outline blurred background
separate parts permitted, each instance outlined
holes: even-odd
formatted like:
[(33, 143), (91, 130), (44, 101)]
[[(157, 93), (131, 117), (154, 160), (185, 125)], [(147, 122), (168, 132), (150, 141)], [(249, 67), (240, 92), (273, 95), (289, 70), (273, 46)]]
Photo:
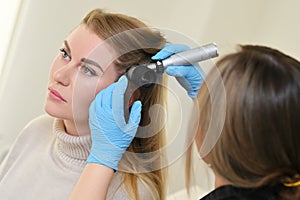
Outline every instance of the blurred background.
[[(62, 1), (56, 0), (12, 0), (8, 1), (0, 0), (0, 7), (0, 153), (0, 162), (4, 157), (17, 135), (30, 120), (44, 113), (43, 105), (47, 89), (48, 73), (53, 59), (58, 52), (63, 40), (89, 11), (97, 7), (105, 9), (110, 12), (117, 12), (136, 17), (150, 26), (167, 30), (172, 34), (166, 33), (166, 37), (173, 42), (185, 42), (192, 46), (202, 45), (212, 42), (219, 44), (220, 56), (235, 49), (237, 44), (255, 44), (271, 46), (280, 50), (298, 59), (300, 58), (300, 28), (297, 22), (300, 18), (300, 1), (294, 0), (194, 0), (174, 0), (170, 1), (164, 0), (88, 0), (80, 1), (66, 0)], [(170, 95), (168, 126), (168, 134), (170, 138), (179, 137), (185, 137), (182, 133), (186, 127), (186, 123), (189, 119), (181, 108), (186, 108), (187, 114), (192, 103), (182, 89), (178, 87), (177, 82), (171, 79), (169, 84), (176, 95)], [(169, 189), (169, 199), (177, 199), (187, 198), (184, 188), (184, 146), (179, 153), (177, 151), (170, 162)], [(192, 193), (191, 199), (196, 199), (211, 190), (213, 186), (212, 175), (203, 162), (195, 156), (195, 181), (198, 185)], [(208, 62), (208, 70), (215, 60)]]

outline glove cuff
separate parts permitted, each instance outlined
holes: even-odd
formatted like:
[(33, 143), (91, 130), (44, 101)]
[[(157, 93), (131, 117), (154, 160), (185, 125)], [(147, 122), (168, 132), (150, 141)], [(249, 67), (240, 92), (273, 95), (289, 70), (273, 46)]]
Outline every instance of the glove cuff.
[(99, 155), (99, 153), (95, 154), (94, 154), (92, 150), (86, 161), (86, 163), (94, 163), (107, 166), (108, 167), (113, 169), (115, 173), (118, 169), (118, 164), (121, 158), (122, 158), (123, 152), (120, 152), (120, 150), (116, 151), (112, 149), (110, 152), (110, 153), (103, 155)]

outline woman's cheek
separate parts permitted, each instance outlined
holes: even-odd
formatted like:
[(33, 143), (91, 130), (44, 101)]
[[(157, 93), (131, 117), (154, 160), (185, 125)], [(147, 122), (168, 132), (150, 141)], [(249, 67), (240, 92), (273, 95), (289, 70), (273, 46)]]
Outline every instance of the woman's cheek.
[(108, 74), (104, 74), (99, 80), (97, 84), (96, 93), (98, 93), (109, 86), (110, 85), (117, 81), (118, 79), (118, 77), (116, 73), (106, 73)]
[(95, 97), (95, 93), (97, 88), (96, 81), (86, 80), (84, 81), (77, 82), (75, 87), (74, 87), (72, 99), (72, 105), (74, 118), (76, 118), (78, 120), (87, 120), (88, 118), (89, 107), (91, 103)]

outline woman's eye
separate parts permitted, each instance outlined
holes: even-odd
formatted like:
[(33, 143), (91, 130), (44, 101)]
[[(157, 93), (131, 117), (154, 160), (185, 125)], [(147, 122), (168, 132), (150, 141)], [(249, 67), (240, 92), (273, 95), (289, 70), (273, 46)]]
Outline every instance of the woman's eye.
[(71, 59), (71, 57), (64, 48), (61, 48), (60, 51), (62, 56), (65, 60), (70, 61)]
[(91, 68), (85, 65), (82, 65), (81, 67), (81, 71), (85, 74), (89, 76), (97, 76), (97, 73)]

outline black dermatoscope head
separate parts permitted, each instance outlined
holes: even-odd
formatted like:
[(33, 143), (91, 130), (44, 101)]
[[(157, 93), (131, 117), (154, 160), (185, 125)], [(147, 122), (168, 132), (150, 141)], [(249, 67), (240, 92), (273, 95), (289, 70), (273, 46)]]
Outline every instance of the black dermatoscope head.
[(198, 62), (213, 58), (218, 56), (218, 49), (215, 43), (211, 43), (206, 45), (199, 47), (191, 49), (178, 53), (174, 54), (166, 59), (162, 60), (156, 62), (143, 65), (132, 66), (126, 73), (128, 79), (132, 82), (137, 86), (149, 87), (155, 83), (157, 79), (157, 76), (159, 76), (163, 73), (165, 68), (169, 66), (189, 65), (194, 64)]

